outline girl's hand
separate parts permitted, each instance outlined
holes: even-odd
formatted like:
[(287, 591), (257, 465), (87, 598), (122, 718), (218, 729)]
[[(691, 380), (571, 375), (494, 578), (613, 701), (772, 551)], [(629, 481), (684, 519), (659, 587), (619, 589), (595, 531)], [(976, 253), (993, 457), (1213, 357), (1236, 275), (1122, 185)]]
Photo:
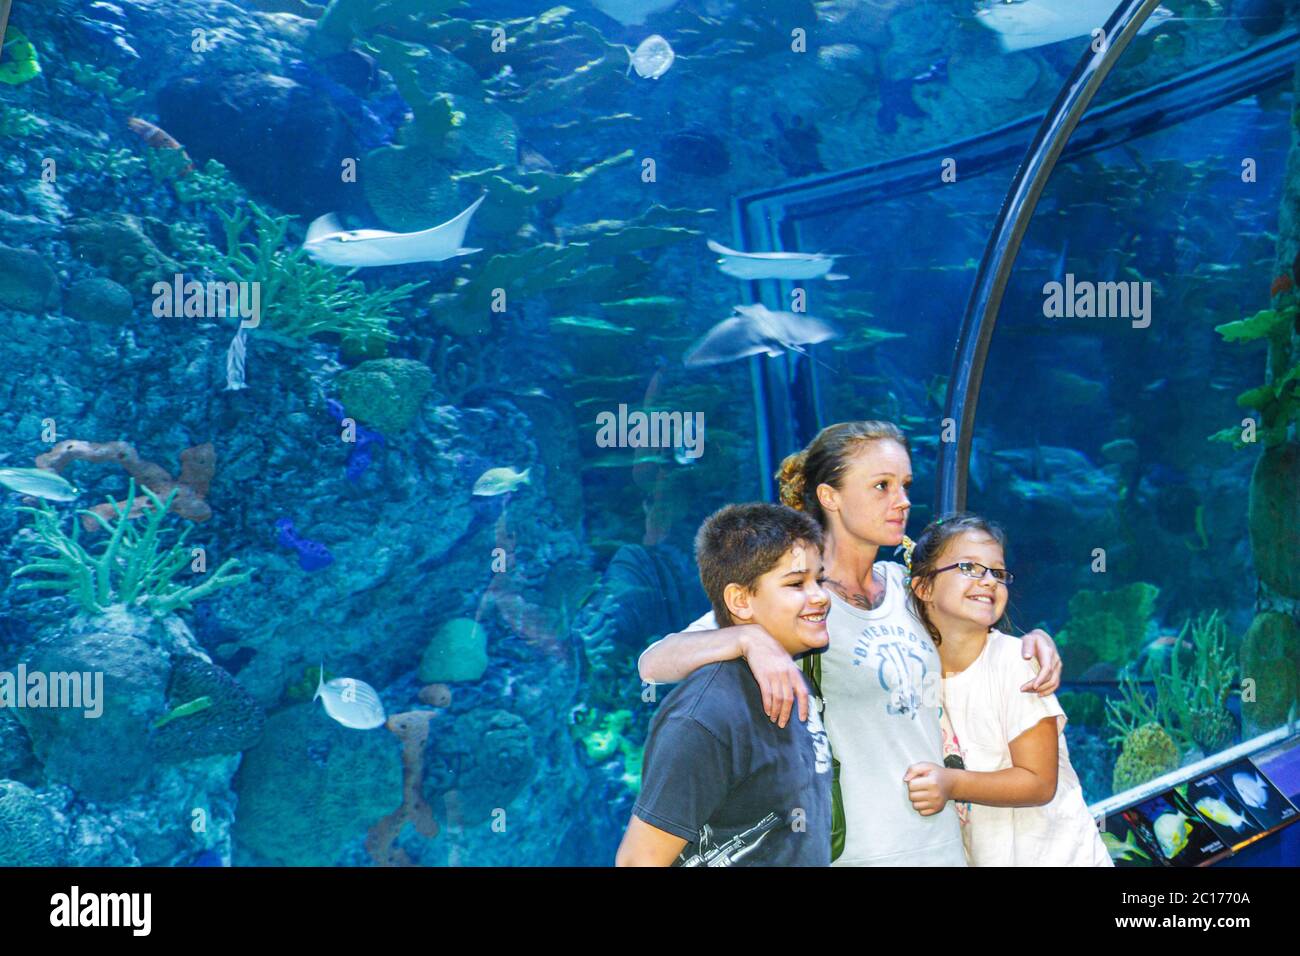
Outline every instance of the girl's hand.
[(951, 778), (946, 768), (929, 762), (921, 762), (912, 765), (908, 768), (903, 778), (908, 787), (908, 794), (914, 809), (923, 816), (932, 815), (941, 811), (950, 798)]
[(1034, 659), (1038, 666), (1038, 672), (1035, 678), (1019, 688), (1023, 692), (1034, 692), (1041, 696), (1052, 694), (1059, 688), (1062, 674), (1062, 663), (1055, 644), (1050, 636), (1041, 629), (1035, 629), (1022, 636), (1022, 655), (1026, 660)]

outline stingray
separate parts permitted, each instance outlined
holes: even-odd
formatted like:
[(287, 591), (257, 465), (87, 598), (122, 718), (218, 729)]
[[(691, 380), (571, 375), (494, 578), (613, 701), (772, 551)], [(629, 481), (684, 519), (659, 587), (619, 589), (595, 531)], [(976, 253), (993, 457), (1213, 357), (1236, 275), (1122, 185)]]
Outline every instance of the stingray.
[(712, 240), (708, 240), (708, 248), (722, 257), (718, 262), (720, 270), (726, 275), (741, 279), (798, 279), (825, 278), (829, 280), (840, 280), (848, 277), (830, 272), (836, 257), (832, 255), (794, 252), (769, 252), (749, 253), (730, 249)]
[(355, 268), (438, 261), (482, 251), (477, 248), (464, 248), (462, 244), (471, 217), (486, 197), (486, 193), (453, 219), (437, 226), (413, 233), (396, 233), (378, 230), (344, 230), (332, 213), (312, 221), (302, 247), (313, 259), (330, 264)]
[(592, 0), (593, 5), (608, 16), (627, 26), (639, 26), (649, 17), (674, 7), (679, 0)]
[[(1090, 36), (1093, 30), (1103, 27), (1116, 8), (1116, 0), (1016, 0), (1016, 2), (996, 2), (976, 14), (978, 21), (996, 32), (1004, 52), (1013, 52), (1054, 43), (1080, 36)], [(1159, 5), (1152, 13), (1139, 31), (1139, 35), (1149, 32), (1174, 17), (1173, 11)]]
[(688, 351), (683, 360), (687, 368), (720, 364), (759, 354), (779, 356), (784, 348), (808, 356), (803, 346), (814, 344), (838, 337), (838, 331), (826, 322), (803, 314), (770, 310), (760, 304), (734, 306), (735, 315), (715, 325)]

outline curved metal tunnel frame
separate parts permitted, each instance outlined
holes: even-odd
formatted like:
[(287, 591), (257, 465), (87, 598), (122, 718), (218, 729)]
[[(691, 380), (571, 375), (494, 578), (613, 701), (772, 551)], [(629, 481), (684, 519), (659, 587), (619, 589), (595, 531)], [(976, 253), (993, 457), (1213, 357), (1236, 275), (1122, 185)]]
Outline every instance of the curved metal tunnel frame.
[(961, 327), (943, 416), (958, 424), (958, 442), (940, 442), (936, 516), (966, 507), (967, 469), (984, 366), (999, 311), (1009, 277), (1037, 203), (1063, 149), (1104, 80), (1160, 0), (1128, 0), (1116, 9), (1102, 29), (1106, 41), (1099, 52), (1091, 42), (1033, 139), (1027, 158), (1015, 175), (982, 258)]
[[(960, 326), (944, 415), (959, 423), (958, 441), (940, 444), (935, 514), (965, 507), (966, 472), (983, 369), (1003, 295), (1035, 206), (1058, 161), (1113, 147), (1221, 107), (1289, 79), (1294, 73), (1300, 34), (1289, 31), (1232, 56), (1107, 103), (1085, 114), (1103, 81), (1157, 4), (1156, 0), (1126, 0), (1103, 27), (1114, 40), (1097, 53), (1089, 46), (1049, 109), (966, 139), (908, 156), (792, 181), (732, 198), (731, 212), (737, 249), (759, 251), (799, 248), (799, 220), (938, 188), (935, 170), (945, 157), (958, 156), (963, 179), (990, 173), (1022, 157), (985, 249)], [(756, 357), (749, 361), (756, 414), (756, 452), (762, 498), (775, 500), (774, 465), (781, 457), (803, 446), (823, 424), (817, 370), (810, 360), (789, 352), (778, 358)], [(778, 309), (795, 284), (768, 280), (744, 283), (744, 299)], [(1027, 152), (1023, 143), (1035, 129)]]

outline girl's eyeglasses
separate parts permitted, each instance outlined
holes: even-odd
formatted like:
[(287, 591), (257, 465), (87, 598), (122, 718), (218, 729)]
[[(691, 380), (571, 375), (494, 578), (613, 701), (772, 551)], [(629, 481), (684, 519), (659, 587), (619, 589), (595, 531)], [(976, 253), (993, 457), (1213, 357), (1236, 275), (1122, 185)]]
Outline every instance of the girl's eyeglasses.
[(954, 569), (958, 569), (964, 576), (978, 580), (982, 580), (986, 573), (991, 573), (995, 581), (1009, 586), (1014, 581), (1014, 574), (1007, 569), (989, 568), (977, 562), (963, 561), (955, 564), (936, 569), (935, 574)]

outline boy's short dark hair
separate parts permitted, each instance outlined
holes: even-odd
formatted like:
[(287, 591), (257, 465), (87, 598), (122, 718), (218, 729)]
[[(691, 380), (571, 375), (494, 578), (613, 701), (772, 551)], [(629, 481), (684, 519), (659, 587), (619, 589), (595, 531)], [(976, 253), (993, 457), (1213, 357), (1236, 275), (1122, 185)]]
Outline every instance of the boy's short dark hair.
[(711, 603), (718, 627), (727, 627), (734, 623), (723, 599), (723, 592), (728, 584), (735, 583), (754, 594), (759, 578), (771, 570), (785, 553), (799, 542), (823, 548), (823, 530), (811, 516), (783, 505), (760, 502), (725, 506), (708, 517), (700, 527), (695, 540), (695, 552), (701, 583)]

